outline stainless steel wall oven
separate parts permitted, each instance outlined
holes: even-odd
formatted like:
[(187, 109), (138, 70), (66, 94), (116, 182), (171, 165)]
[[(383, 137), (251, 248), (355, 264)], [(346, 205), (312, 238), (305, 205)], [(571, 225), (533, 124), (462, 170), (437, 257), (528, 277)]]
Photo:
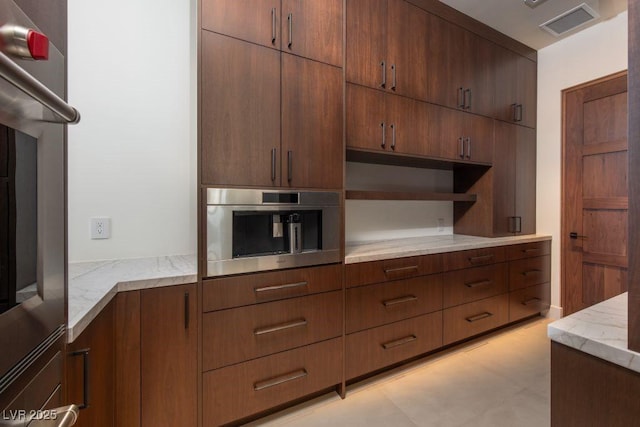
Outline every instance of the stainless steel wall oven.
[(340, 262), (340, 192), (233, 189), (210, 188), (206, 190), (207, 210), (207, 277), (250, 272)]

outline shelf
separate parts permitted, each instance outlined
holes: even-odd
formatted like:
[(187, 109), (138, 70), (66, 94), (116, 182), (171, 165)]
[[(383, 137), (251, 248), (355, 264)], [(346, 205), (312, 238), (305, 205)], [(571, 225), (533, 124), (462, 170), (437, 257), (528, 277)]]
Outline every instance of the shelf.
[(475, 202), (478, 199), (476, 194), (447, 193), (431, 192), (410, 192), (388, 191), (372, 191), (346, 190), (346, 200), (402, 200), (441, 201)]

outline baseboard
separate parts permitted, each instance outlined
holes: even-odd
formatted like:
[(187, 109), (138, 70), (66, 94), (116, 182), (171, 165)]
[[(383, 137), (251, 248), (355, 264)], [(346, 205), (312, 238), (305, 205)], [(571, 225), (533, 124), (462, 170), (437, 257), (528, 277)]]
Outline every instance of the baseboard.
[(551, 305), (545, 317), (555, 320), (561, 319), (563, 311), (562, 307), (558, 306)]

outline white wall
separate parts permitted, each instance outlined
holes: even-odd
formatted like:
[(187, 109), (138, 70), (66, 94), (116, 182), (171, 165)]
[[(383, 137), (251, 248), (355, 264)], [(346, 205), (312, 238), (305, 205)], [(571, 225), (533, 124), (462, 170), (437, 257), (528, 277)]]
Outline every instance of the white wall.
[[(82, 113), (81, 124), (69, 127), (68, 204), (70, 262), (78, 261), (196, 253), (196, 34), (195, 1), (155, 0), (69, 0), (68, 93), (70, 102)], [(112, 217), (112, 238), (107, 240), (89, 240), (89, 218), (95, 216)]]
[(561, 185), (562, 153), (561, 90), (626, 69), (627, 65), (627, 13), (625, 12), (614, 18), (596, 25), (539, 51), (538, 56), (538, 74), (537, 173), (537, 232), (553, 235), (552, 254), (552, 307), (551, 316), (556, 317), (560, 315), (561, 295), (560, 291)]

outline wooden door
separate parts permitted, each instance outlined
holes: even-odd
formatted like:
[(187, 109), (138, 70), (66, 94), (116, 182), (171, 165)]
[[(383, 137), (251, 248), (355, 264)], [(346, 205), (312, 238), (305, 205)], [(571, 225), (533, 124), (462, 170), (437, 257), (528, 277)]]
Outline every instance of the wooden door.
[(510, 220), (516, 215), (515, 211), (516, 199), (516, 171), (517, 165), (516, 161), (518, 130), (516, 125), (511, 124), (500, 121), (496, 121), (495, 126), (495, 135), (494, 160), (492, 169), (493, 173), (493, 234), (496, 236), (505, 236), (513, 234)]
[(357, 85), (346, 83), (346, 144), (348, 148), (352, 148), (379, 151), (387, 151), (391, 142), (387, 143), (387, 128), (390, 123), (386, 117), (385, 102), (385, 95), (383, 92)]
[[(537, 154), (536, 131), (533, 129), (521, 126), (516, 126), (516, 147), (515, 166), (516, 170), (515, 181), (515, 215), (518, 219), (517, 223), (519, 226), (515, 234), (535, 234), (536, 230), (536, 158)], [(498, 150), (495, 150), (495, 155), (498, 156)]]
[(279, 49), (281, 41), (281, 17), (280, 0), (207, 0), (201, 2), (202, 20), (202, 27), (208, 30), (272, 48)]
[(387, 51), (389, 80), (388, 89), (395, 93), (421, 100), (426, 100), (428, 96), (427, 56), (429, 39), (429, 15), (421, 9), (403, 0), (389, 0), (388, 7), (389, 22), (388, 27)]
[(449, 48), (450, 52), (449, 59), (449, 68), (450, 76), (448, 82), (447, 95), (443, 105), (454, 108), (465, 109), (465, 90), (469, 90), (469, 85), (472, 73), (470, 69), (471, 63), (471, 59), (470, 55), (472, 39), (471, 33), (456, 25), (450, 24), (448, 30)]
[(563, 307), (565, 316), (627, 290), (628, 203), (627, 156), (627, 72), (563, 91), (565, 122), (564, 127), (563, 234)]
[(517, 56), (517, 101), (521, 109), (517, 118), (519, 120), (518, 124), (532, 128), (536, 128), (537, 112), (537, 63), (522, 56)]
[(388, 79), (386, 68), (387, 62), (386, 56), (387, 52), (387, 0), (346, 0), (346, 56), (345, 73), (347, 81), (363, 85), (372, 88), (384, 88)]
[(338, 66), (342, 66), (342, 56), (343, 0), (282, 0), (282, 50), (286, 52)]
[(427, 155), (426, 148), (427, 148), (428, 126), (429, 121), (427, 108), (425, 103), (408, 98), (391, 94), (386, 94), (386, 115), (390, 123), (387, 130), (387, 136), (388, 150), (394, 153), (413, 155)]
[(197, 284), (145, 290), (141, 294), (141, 332), (140, 336), (141, 356), (141, 398), (142, 404), (141, 425), (150, 427), (169, 426), (197, 426), (198, 366), (198, 345)]
[(282, 185), (298, 188), (314, 188), (337, 189), (343, 186), (342, 174), (344, 157), (343, 134), (343, 90), (342, 69), (288, 54), (282, 54)]
[(495, 51), (495, 71), (494, 76), (495, 98), (495, 106), (493, 116), (498, 119), (512, 123), (514, 123), (516, 118), (516, 107), (518, 100), (518, 76), (517, 72), (518, 56), (517, 54), (503, 47), (496, 46)]
[(209, 185), (280, 186), (280, 55), (278, 51), (217, 34), (202, 31), (201, 120), (201, 158), (202, 184)]
[(439, 107), (434, 108), (434, 122), (437, 123), (437, 130), (439, 145), (439, 157), (450, 160), (457, 161), (462, 161), (464, 158), (464, 146), (463, 125), (464, 113), (455, 110)]
[(470, 91), (467, 97), (467, 106), (465, 110), (490, 117), (493, 115), (495, 102), (494, 76), (496, 68), (495, 63), (496, 47), (490, 42), (481, 37), (469, 32), (465, 32), (465, 38), (471, 39), (466, 43), (470, 47), (468, 51), (463, 52), (463, 55), (468, 56), (466, 80)]
[(463, 135), (465, 139), (464, 144), (464, 160), (467, 161), (491, 164), (493, 160), (494, 120), (493, 119), (473, 114), (463, 113)]
[(452, 82), (452, 72), (451, 57), (458, 53), (450, 48), (452, 28), (456, 27), (443, 19), (428, 13), (428, 29), (426, 58), (427, 94), (427, 100), (435, 104), (455, 107), (456, 82)]

